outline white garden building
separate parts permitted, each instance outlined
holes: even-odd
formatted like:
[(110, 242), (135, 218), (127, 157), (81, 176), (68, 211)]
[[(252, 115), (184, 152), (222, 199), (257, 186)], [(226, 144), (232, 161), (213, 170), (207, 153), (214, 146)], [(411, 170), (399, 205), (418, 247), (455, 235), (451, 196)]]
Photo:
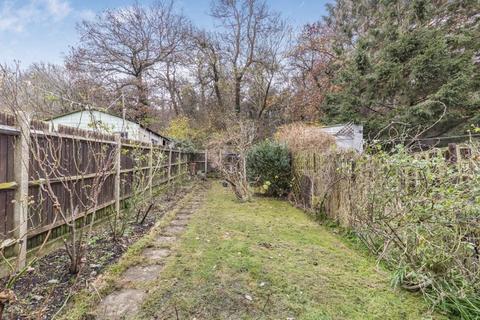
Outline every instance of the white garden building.
[(168, 146), (172, 143), (171, 139), (161, 135), (139, 124), (105, 112), (97, 110), (81, 110), (58, 116), (47, 120), (55, 126), (62, 125), (87, 130), (99, 130), (104, 133), (111, 134), (119, 134), (123, 137), (128, 139), (150, 143), (158, 145)]

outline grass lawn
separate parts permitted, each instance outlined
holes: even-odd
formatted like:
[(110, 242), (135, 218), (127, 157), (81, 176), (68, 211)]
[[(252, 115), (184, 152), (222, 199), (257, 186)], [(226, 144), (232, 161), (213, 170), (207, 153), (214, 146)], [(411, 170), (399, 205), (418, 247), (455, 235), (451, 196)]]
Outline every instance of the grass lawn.
[(242, 204), (235, 201), (229, 190), (214, 182), (204, 207), (192, 219), (188, 229), (176, 249), (176, 255), (169, 260), (160, 279), (150, 288), (148, 298), (142, 306), (142, 317), (149, 319), (376, 319), (426, 319), (439, 317), (430, 313), (421, 296), (390, 288), (388, 273), (377, 266), (373, 258), (352, 248), (339, 236), (333, 234), (326, 228), (311, 220), (306, 214), (283, 201), (259, 198), (250, 203)]

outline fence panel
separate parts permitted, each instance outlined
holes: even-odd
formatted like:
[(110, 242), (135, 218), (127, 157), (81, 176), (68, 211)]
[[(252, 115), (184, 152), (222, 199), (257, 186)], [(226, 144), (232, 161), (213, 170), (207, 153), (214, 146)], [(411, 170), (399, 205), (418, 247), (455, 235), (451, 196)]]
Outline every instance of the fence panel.
[(12, 127), (15, 125), (15, 118), (10, 115), (0, 113), (0, 236), (0, 242), (12, 236), (11, 232), (14, 228), (14, 213), (13, 202), (15, 194), (15, 189), (16, 185), (14, 179), (14, 152), (15, 136), (18, 135), (18, 130)]
[[(21, 205), (28, 209), (28, 248), (32, 248), (42, 243), (47, 233), (51, 230), (50, 239), (54, 239), (68, 232), (65, 221), (58, 216), (56, 208), (59, 207), (70, 214), (68, 218), (72, 219), (72, 211), (68, 208), (78, 208), (76, 219), (85, 216), (92, 212), (100, 212), (100, 217), (108, 214), (107, 210), (115, 210), (115, 203), (131, 196), (133, 191), (134, 177), (138, 174), (147, 178), (149, 189), (160, 185), (187, 173), (193, 155), (179, 150), (171, 150), (145, 143), (124, 139), (116, 140), (115, 136), (63, 126), (52, 129), (49, 123), (38, 121), (31, 121), (29, 125), (31, 138), (28, 153), (28, 201), (24, 201), (20, 204), (13, 201), (18, 188), (18, 181), (15, 181), (15, 147), (16, 139), (22, 139), (16, 120), (10, 115), (0, 113), (0, 241), (13, 237), (16, 227), (14, 205)], [(116, 199), (115, 163), (110, 170), (105, 170), (105, 161), (116, 161), (113, 156), (117, 151), (120, 142), (120, 164), (119, 199)], [(86, 188), (91, 188), (96, 178), (103, 176), (106, 180), (101, 186), (95, 208), (91, 208), (91, 199), (87, 199)], [(54, 194), (53, 200), (47, 195), (46, 186), (52, 189), (49, 195)]]

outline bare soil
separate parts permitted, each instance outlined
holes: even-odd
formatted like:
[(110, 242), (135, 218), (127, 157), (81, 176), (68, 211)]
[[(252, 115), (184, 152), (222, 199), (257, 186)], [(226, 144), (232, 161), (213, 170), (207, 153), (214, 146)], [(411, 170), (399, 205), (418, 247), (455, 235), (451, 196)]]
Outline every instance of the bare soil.
[[(17, 297), (17, 301), (6, 308), (3, 319), (51, 319), (73, 294), (85, 288), (90, 283), (110, 265), (116, 262), (128, 248), (132, 244), (144, 236), (164, 213), (170, 210), (191, 190), (191, 186), (182, 186), (173, 198), (169, 193), (158, 196), (158, 204), (145, 221), (143, 225), (132, 225), (130, 231), (116, 242), (112, 241), (107, 228), (99, 228), (92, 237), (89, 244), (88, 253), (83, 263), (80, 273), (76, 275), (69, 274), (68, 269), (69, 259), (64, 249), (58, 249), (41, 258), (33, 265), (33, 269), (22, 276), (15, 284), (13, 290)], [(121, 295), (131, 299), (132, 292), (125, 292)], [(8, 279), (3, 278), (0, 283), (3, 286)], [(133, 294), (137, 299), (142, 297)]]

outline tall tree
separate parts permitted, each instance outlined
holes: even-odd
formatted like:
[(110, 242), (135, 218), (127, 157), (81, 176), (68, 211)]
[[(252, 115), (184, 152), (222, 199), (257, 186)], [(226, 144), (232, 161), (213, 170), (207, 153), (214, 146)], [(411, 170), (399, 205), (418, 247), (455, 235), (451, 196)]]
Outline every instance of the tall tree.
[(192, 34), (192, 42), (196, 50), (195, 60), (196, 68), (196, 74), (197, 80), (203, 87), (210, 84), (213, 87), (214, 95), (216, 99), (216, 104), (219, 110), (225, 110), (224, 95), (222, 91), (222, 82), (225, 77), (224, 71), (222, 67), (222, 58), (220, 45), (214, 35), (205, 31), (197, 31)]
[(245, 76), (252, 66), (260, 61), (263, 57), (261, 55), (263, 51), (258, 49), (271, 38), (276, 37), (283, 31), (284, 25), (279, 14), (274, 12), (269, 8), (264, 0), (215, 0), (212, 5), (211, 14), (218, 22), (220, 31), (216, 32), (216, 36), (220, 43), (220, 47), (225, 60), (231, 69), (234, 101), (234, 108), (237, 113), (241, 113), (242, 93), (242, 86)]
[(108, 90), (101, 85), (95, 78), (87, 77), (83, 73), (79, 74), (75, 70), (67, 68), (63, 66), (43, 63), (34, 63), (28, 68), (22, 76), (37, 91), (37, 102), (33, 111), (38, 118), (46, 118), (80, 109), (85, 105), (108, 106), (115, 99)]
[(313, 121), (322, 117), (323, 115), (321, 107), (326, 94), (333, 89), (332, 81), (334, 74), (334, 62), (338, 58), (338, 54), (333, 48), (334, 33), (332, 29), (324, 23), (318, 22), (311, 24), (305, 25), (298, 37), (296, 42), (290, 53), (290, 70), (293, 94), (292, 105), (290, 116), (293, 120)]
[(365, 123), (367, 132), (376, 133), (392, 125), (416, 132), (421, 132), (423, 137), (432, 137), (453, 133), (465, 132), (467, 125), (478, 123), (480, 106), (479, 92), (480, 84), (479, 62), (480, 44), (477, 40), (480, 36), (478, 25), (480, 21), (478, 14), (480, 7), (478, 1), (417, 0), (413, 1), (394, 0), (390, 2), (338, 0), (331, 8), (327, 24), (334, 31), (333, 48), (341, 57), (332, 64), (335, 75), (333, 82), (335, 89), (328, 92), (321, 106), (327, 121), (340, 122), (353, 120)]
[(130, 115), (138, 121), (144, 122), (151, 108), (149, 96), (152, 84), (151, 77), (160, 63), (167, 61), (169, 57), (177, 52), (180, 48), (185, 36), (187, 21), (183, 16), (176, 13), (172, 1), (158, 1), (149, 6), (143, 6), (137, 3), (130, 7), (114, 10), (108, 10), (98, 16), (92, 21), (84, 21), (78, 26), (81, 42), (80, 46), (73, 49), (68, 59), (69, 63), (78, 66), (86, 71), (93, 72), (99, 75), (108, 84), (113, 84), (120, 89), (132, 85), (136, 90), (136, 103)]

